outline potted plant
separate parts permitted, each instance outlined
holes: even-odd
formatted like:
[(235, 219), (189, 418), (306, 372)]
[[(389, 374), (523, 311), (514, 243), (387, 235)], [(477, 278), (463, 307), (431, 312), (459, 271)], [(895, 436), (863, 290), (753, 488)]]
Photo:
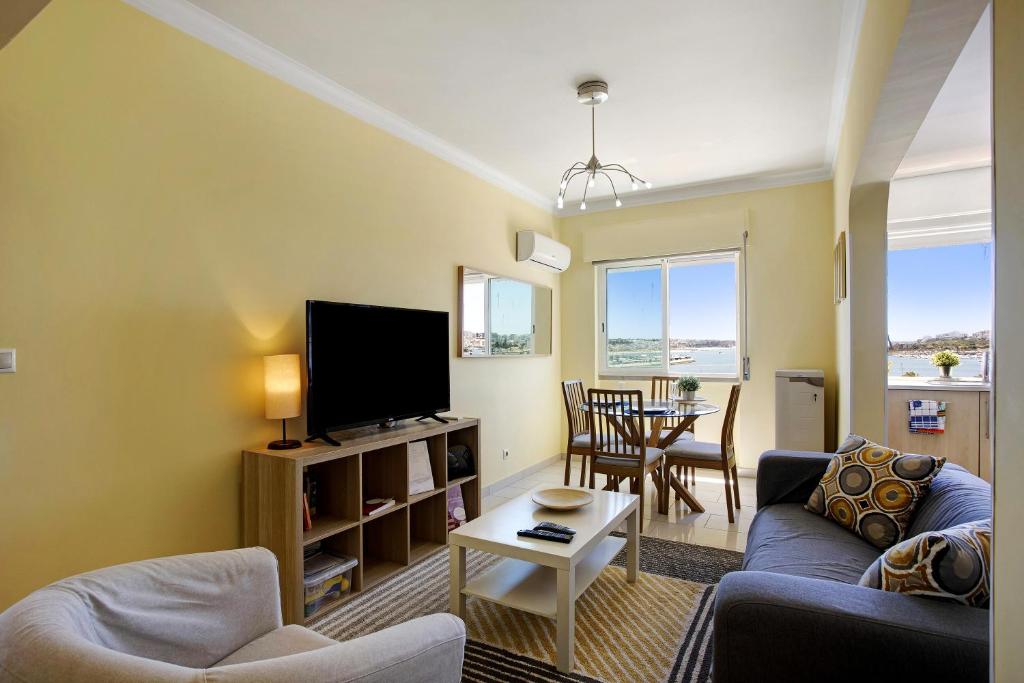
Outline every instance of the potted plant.
[(960, 364), (960, 359), (958, 355), (949, 350), (945, 350), (934, 354), (931, 359), (932, 364), (940, 369), (940, 373), (943, 378), (949, 378), (951, 368)]
[(676, 385), (680, 400), (691, 401), (695, 400), (696, 391), (700, 389), (701, 383), (697, 377), (689, 375), (678, 378)]

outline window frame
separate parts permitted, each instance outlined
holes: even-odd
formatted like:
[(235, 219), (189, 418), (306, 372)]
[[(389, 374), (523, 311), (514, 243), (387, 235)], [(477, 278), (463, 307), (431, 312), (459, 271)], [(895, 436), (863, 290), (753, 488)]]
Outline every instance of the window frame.
[[(599, 379), (645, 380), (655, 376), (669, 376), (676, 377), (693, 374), (703, 381), (737, 382), (741, 376), (746, 359), (745, 338), (744, 282), (743, 251), (740, 247), (712, 251), (643, 258), (595, 262), (595, 271), (597, 298), (596, 333)], [(706, 264), (732, 262), (735, 268), (736, 324), (736, 373), (690, 373), (672, 369), (669, 362), (671, 355), (669, 331), (670, 325), (670, 297), (669, 274), (674, 263), (698, 264), (702, 262)], [(661, 365), (657, 367), (640, 367), (616, 368), (608, 366), (607, 300), (607, 276), (609, 270), (635, 267), (642, 268), (659, 265), (661, 271), (662, 353)]]

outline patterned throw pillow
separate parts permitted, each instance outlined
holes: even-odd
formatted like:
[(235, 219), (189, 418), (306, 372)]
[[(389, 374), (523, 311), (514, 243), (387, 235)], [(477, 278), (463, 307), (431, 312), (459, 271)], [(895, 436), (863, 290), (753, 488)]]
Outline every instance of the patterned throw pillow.
[(807, 510), (833, 520), (883, 550), (904, 539), (916, 505), (929, 489), (931, 482), (944, 464), (946, 459), (925, 455), (903, 454), (899, 451), (875, 444), (859, 436), (850, 435), (831, 460), (824, 475), (805, 506)]
[(978, 607), (988, 607), (990, 593), (991, 518), (952, 527), (946, 530), (925, 532), (892, 547), (881, 556), (868, 568), (859, 581), (859, 585), (888, 591), (940, 598)]

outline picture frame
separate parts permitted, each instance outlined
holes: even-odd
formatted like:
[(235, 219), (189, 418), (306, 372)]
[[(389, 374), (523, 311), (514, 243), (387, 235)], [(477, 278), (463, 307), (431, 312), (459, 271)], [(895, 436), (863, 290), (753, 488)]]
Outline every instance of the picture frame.
[(847, 298), (847, 259), (846, 232), (842, 231), (837, 240), (834, 250), (834, 303), (838, 305)]

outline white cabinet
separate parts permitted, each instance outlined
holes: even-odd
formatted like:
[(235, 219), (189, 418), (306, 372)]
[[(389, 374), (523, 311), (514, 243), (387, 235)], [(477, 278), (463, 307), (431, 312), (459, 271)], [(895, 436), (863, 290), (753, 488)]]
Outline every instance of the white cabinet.
[(824, 451), (824, 408), (825, 400), (823, 370), (776, 370), (775, 411), (775, 449), (791, 450)]

